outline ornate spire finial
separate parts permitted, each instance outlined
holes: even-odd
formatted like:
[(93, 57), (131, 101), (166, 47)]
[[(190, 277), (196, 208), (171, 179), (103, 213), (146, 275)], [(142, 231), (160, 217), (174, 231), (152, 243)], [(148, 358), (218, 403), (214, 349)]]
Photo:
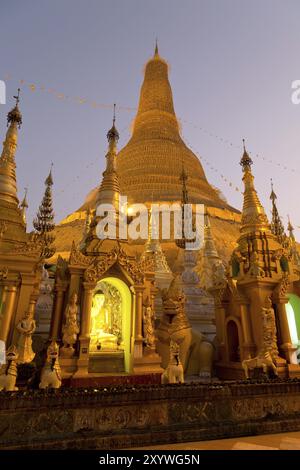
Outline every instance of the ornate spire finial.
[(18, 126), (20, 129), (22, 122), (22, 116), (18, 107), (18, 106), (20, 99), (20, 88), (18, 88), (18, 91), (17, 95), (13, 96), (13, 97), (16, 101), (15, 107), (8, 113), (7, 118), (7, 127), (10, 123), (14, 123), (15, 122)]
[(113, 108), (113, 125), (115, 125), (116, 115), (116, 103), (114, 103)]
[(115, 144), (118, 142), (119, 138), (119, 134), (115, 126), (116, 116), (116, 104), (114, 104), (113, 107), (113, 123), (112, 128), (108, 131), (107, 136), (108, 141), (111, 145), (111, 143)]
[(254, 177), (251, 171), (251, 166), (253, 163), (246, 149), (244, 138), (243, 141), (243, 145), (244, 151), (240, 163), (243, 169), (243, 180), (245, 189), (244, 192), (244, 198), (240, 232), (245, 233), (254, 232), (258, 230), (267, 231), (270, 229), (268, 220), (263, 207), (258, 197), (254, 184)]
[(276, 201), (277, 197), (274, 191), (273, 181), (271, 178), (271, 193), (270, 198), (272, 202), (272, 213), (271, 230), (272, 232), (277, 238), (280, 243), (284, 243), (286, 236), (285, 232), (279, 213), (276, 205)]
[(44, 248), (43, 246), (42, 257), (45, 258), (50, 258), (55, 253), (55, 249), (53, 245), (52, 245), (56, 237), (51, 233), (55, 228), (51, 186), (53, 185), (52, 172), (52, 168), (53, 164), (51, 162), (51, 168), (48, 176), (45, 181), (45, 185), (46, 187), (44, 195), (36, 217), (33, 221), (33, 225), (38, 235), (43, 242)]
[(183, 158), (182, 160), (182, 171), (179, 178), (181, 183), (182, 183), (182, 204), (187, 204), (188, 202), (188, 195), (187, 184), (188, 176), (185, 170)]
[(28, 188), (24, 188), (24, 197), (20, 205), (21, 213), (24, 224), (28, 223), (27, 222), (26, 217), (26, 212), (28, 208), (27, 196)]
[(156, 36), (155, 49), (154, 57), (159, 55), (158, 48), (158, 40)]
[(21, 208), (28, 208), (28, 204), (27, 199), (28, 188), (26, 186), (24, 189), (24, 197), (20, 205)]
[(292, 240), (295, 240), (294, 232), (294, 228), (291, 222), (289, 215), (288, 216), (288, 227), (289, 235)]
[(16, 98), (16, 107), (19, 103), (20, 99), (20, 88), (18, 88), (17, 93), (17, 95), (12, 97), (14, 98), (15, 100)]
[(272, 200), (273, 204), (275, 204), (275, 200), (277, 199), (276, 193), (274, 191), (273, 181), (271, 177), (271, 190), (270, 199)]
[(245, 139), (243, 139), (243, 155), (240, 161), (240, 165), (243, 167), (243, 171), (250, 170), (253, 163), (253, 162), (248, 153), (245, 146)]
[(53, 163), (51, 162), (50, 170), (48, 175), (45, 181), (45, 185), (52, 186), (53, 184), (53, 180), (52, 173)]

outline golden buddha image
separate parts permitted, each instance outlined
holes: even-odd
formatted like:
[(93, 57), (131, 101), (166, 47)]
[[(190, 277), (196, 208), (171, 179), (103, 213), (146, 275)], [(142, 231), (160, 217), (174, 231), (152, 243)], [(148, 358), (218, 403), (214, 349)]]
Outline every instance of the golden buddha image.
[(99, 290), (94, 293), (91, 314), (91, 350), (97, 351), (110, 350), (118, 350), (118, 337), (117, 332), (114, 327), (113, 316), (114, 305), (105, 293)]

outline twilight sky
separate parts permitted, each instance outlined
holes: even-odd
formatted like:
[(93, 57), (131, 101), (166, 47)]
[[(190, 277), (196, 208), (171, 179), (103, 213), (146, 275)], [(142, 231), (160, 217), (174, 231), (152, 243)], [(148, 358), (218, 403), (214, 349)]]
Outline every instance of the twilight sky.
[[(7, 88), (7, 104), (0, 106), (0, 133), (2, 141), (6, 130), (6, 115), (13, 103), (11, 98), (23, 79), (20, 108), (24, 116), (16, 159), (19, 197), (23, 196), (23, 188), (28, 185), (29, 219), (33, 219), (44, 190), (44, 180), (53, 161), (54, 165), (54, 203), (57, 222), (79, 207), (90, 190), (99, 183), (104, 166), (104, 157), (107, 145), (106, 134), (111, 125), (112, 111), (110, 106), (93, 108), (91, 101), (111, 105), (114, 101), (122, 108), (136, 108), (143, 76), (143, 65), (153, 53), (156, 35), (158, 37), (160, 54), (170, 65), (170, 76), (176, 113), (181, 122), (184, 140), (206, 160), (202, 163), (209, 181), (221, 190), (231, 205), (241, 209), (242, 197), (234, 188), (242, 186), (239, 162), (241, 155), (241, 139), (245, 137), (248, 149), (253, 154), (256, 188), (268, 214), (270, 210), (270, 178), (273, 178), (280, 213), (286, 226), (288, 213), (295, 226), (300, 225), (299, 153), (300, 145), (300, 106), (291, 102), (291, 82), (300, 78), (300, 0), (101, 0), (0, 0), (0, 42), (1, 46), (0, 79), (5, 80)], [(120, 108), (117, 112), (117, 126), (121, 135), (119, 149), (127, 142), (135, 111)], [(229, 140), (233, 146), (214, 136)], [(78, 98), (89, 100), (79, 104)]]

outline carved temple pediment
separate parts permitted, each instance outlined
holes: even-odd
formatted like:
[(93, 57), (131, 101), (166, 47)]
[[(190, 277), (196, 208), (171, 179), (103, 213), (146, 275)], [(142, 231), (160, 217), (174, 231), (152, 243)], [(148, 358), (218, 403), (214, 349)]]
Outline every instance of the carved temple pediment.
[(96, 282), (111, 268), (117, 263), (128, 275), (132, 280), (134, 284), (140, 285), (144, 285), (144, 274), (139, 263), (135, 259), (131, 257), (124, 251), (120, 245), (119, 245), (111, 251), (94, 259), (94, 261), (89, 265), (84, 274), (84, 280), (88, 282)]
[(93, 257), (87, 256), (82, 253), (76, 246), (74, 241), (73, 241), (70, 254), (69, 261), (69, 265), (72, 266), (84, 267), (88, 266), (93, 262), (95, 258)]

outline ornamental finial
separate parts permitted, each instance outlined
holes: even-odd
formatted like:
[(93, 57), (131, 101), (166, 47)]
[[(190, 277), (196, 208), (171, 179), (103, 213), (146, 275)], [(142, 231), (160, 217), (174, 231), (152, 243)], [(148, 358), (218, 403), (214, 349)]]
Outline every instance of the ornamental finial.
[(18, 106), (20, 99), (20, 88), (18, 88), (17, 93), (17, 95), (12, 97), (16, 100), (16, 106)]
[(159, 55), (158, 48), (158, 40), (156, 36), (155, 50), (154, 57)]
[(271, 199), (274, 204), (275, 202), (275, 201), (277, 198), (276, 193), (274, 191), (273, 180), (271, 177), (271, 190), (270, 199)]
[(45, 185), (50, 186), (54, 185), (53, 184), (52, 170), (53, 166), (53, 162), (51, 162), (50, 170), (48, 176), (45, 181)]
[(22, 122), (22, 116), (18, 107), (18, 106), (20, 99), (20, 88), (18, 88), (18, 92), (16, 96), (15, 94), (13, 97), (16, 101), (15, 107), (8, 113), (7, 118), (7, 127), (10, 123), (14, 123), (15, 122), (18, 126), (20, 129)]
[(114, 102), (113, 109), (113, 123), (112, 128), (108, 131), (107, 136), (108, 142), (111, 143), (117, 143), (117, 142), (119, 139), (119, 134), (115, 126), (116, 116), (116, 105)]
[(253, 162), (248, 153), (246, 149), (245, 143), (245, 139), (243, 139), (243, 151), (244, 149), (243, 155), (240, 161), (240, 165), (243, 167), (243, 171), (250, 170), (251, 166), (253, 163)]

